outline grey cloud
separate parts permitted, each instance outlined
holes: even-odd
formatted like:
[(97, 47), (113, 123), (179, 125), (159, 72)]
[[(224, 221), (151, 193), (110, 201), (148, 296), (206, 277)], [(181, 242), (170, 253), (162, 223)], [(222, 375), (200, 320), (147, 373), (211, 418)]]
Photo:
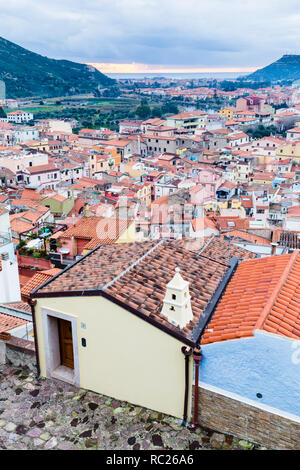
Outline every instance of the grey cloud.
[(247, 2), (240, 0), (113, 0), (79, 0), (0, 0), (2, 36), (36, 52), (52, 57), (94, 62), (140, 62), (152, 64), (212, 66), (248, 66), (265, 65), (286, 52), (295, 52), (300, 39), (299, 19), (300, 15), (300, 2), (296, 0), (254, 0)]

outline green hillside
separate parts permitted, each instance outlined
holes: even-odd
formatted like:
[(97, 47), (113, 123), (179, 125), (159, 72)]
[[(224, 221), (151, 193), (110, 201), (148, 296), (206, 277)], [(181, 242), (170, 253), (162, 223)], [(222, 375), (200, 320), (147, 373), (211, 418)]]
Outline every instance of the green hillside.
[(259, 69), (246, 77), (248, 80), (259, 81), (269, 81), (294, 80), (300, 79), (300, 55), (283, 55), (280, 59), (273, 63), (261, 69)]
[(100, 88), (111, 87), (116, 82), (94, 68), (86, 65), (65, 60), (57, 60), (48, 58), (32, 52), (0, 37), (0, 80), (4, 81), (6, 85), (6, 98), (30, 97), (34, 96), (47, 97), (64, 96), (78, 94), (95, 93)]

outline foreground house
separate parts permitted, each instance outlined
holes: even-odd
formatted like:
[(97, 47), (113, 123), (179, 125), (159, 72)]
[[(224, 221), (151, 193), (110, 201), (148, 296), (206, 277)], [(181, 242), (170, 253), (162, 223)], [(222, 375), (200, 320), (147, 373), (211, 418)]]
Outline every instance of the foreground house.
[(220, 237), (211, 237), (199, 249), (194, 242), (172, 241), (165, 240), (117, 245), (101, 245), (31, 293), (31, 302), (34, 322), (39, 375), (59, 379), (96, 392), (174, 416), (213, 429), (246, 437), (274, 448), (299, 448), (300, 436), (300, 380), (298, 371), (300, 344), (299, 304), (300, 286), (300, 256), (297, 250), (290, 254), (240, 261), (255, 256), (239, 247), (229, 246), (228, 253), (238, 256), (230, 259), (225, 255), (226, 243)]
[(182, 244), (166, 241), (152, 242), (100, 246), (32, 293), (31, 297), (36, 300), (33, 310), (35, 323), (40, 374), (45, 377), (54, 377), (97, 392), (175, 416), (185, 420), (191, 417), (191, 394), (193, 371), (192, 362), (189, 357), (198, 341), (207, 316), (213, 304), (213, 296), (220, 283), (225, 282), (232, 271), (234, 262), (230, 267), (185, 249)]

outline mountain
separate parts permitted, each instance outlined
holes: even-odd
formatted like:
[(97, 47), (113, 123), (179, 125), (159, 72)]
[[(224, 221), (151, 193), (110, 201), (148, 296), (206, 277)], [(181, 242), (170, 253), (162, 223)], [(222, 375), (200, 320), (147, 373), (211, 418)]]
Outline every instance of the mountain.
[(6, 98), (12, 98), (38, 96), (39, 97), (55, 97), (78, 94), (84, 94), (94, 92), (101, 88), (113, 86), (116, 82), (100, 72), (93, 67), (87, 65), (65, 60), (61, 60), (51, 59), (35, 53), (21, 47), (5, 39), (0, 37), (0, 80), (4, 81), (6, 85)]
[(295, 80), (300, 79), (300, 55), (283, 55), (280, 59), (273, 63), (263, 68), (258, 70), (244, 78), (255, 81), (270, 81), (291, 80)]

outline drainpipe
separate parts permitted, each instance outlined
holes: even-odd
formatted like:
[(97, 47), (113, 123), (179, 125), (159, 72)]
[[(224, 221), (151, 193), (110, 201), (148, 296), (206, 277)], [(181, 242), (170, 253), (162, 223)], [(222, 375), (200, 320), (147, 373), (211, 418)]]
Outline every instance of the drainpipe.
[(184, 409), (183, 422), (182, 420), (181, 426), (187, 426), (188, 410), (189, 387), (189, 358), (192, 353), (192, 349), (184, 346), (181, 348), (181, 352), (184, 354), (185, 358), (185, 388), (184, 405)]
[(37, 301), (33, 299), (29, 299), (29, 301), (28, 302), (31, 308), (33, 325), (34, 337), (35, 348), (36, 356), (37, 373), (36, 376), (38, 379), (40, 376), (40, 366), (39, 355), (38, 346), (37, 331), (36, 327), (35, 306)]
[(193, 420), (192, 427), (195, 428), (198, 424), (198, 407), (199, 387), (198, 388), (199, 380), (199, 368), (200, 362), (203, 356), (202, 353), (200, 345), (199, 346), (199, 347), (194, 348), (193, 354), (193, 358), (195, 363), (195, 375), (194, 396), (194, 407)]

